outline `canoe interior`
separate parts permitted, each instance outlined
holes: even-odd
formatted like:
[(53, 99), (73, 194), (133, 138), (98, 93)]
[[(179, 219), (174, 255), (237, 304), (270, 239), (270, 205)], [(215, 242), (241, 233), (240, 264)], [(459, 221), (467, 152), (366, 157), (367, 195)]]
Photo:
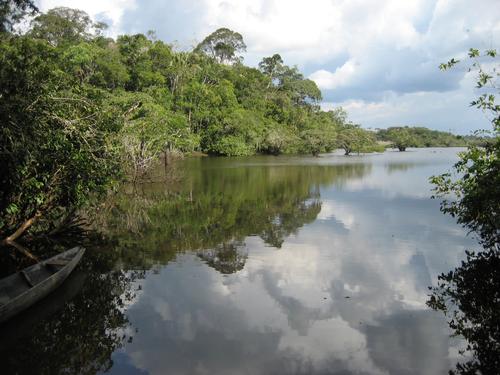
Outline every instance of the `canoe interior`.
[(81, 248), (74, 248), (72, 249), (36, 264), (6, 278), (0, 280), (0, 306), (5, 305), (14, 299), (40, 284), (45, 280), (62, 270), (79, 252)]

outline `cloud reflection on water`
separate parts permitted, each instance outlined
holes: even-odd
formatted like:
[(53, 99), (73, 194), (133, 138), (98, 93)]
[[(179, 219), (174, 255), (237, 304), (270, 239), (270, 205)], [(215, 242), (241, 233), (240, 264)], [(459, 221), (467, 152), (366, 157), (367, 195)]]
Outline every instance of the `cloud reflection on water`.
[[(342, 185), (325, 185), (320, 188), (321, 210), (315, 220), (285, 238), (280, 250), (272, 247), (257, 236), (246, 237), (243, 245), (248, 256), (243, 269), (231, 274), (223, 274), (208, 266), (194, 254), (183, 254), (141, 282), (142, 292), (128, 312), (132, 325), (139, 329), (132, 343), (114, 355), (115, 362), (131, 364), (126, 373), (143, 370), (151, 374), (279, 374), (283, 373), (324, 374), (442, 374), (454, 363), (449, 354), (455, 346), (440, 315), (426, 308), (427, 289), (439, 273), (456, 264), (464, 248), (472, 243), (452, 220), (440, 214), (437, 202), (427, 199), (428, 182), (421, 177), (443, 171), (443, 165), (450, 165), (451, 155), (435, 163), (414, 163), (408, 168), (387, 169), (385, 158), (395, 158), (396, 154), (374, 159), (372, 168), (367, 175)], [(112, 374), (124, 366), (111, 368)]]

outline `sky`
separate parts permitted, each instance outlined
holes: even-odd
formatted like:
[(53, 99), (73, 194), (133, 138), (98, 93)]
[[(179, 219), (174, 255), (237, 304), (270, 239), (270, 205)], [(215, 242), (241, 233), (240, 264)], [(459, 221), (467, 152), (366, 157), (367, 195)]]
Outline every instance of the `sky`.
[(247, 65), (256, 66), (263, 57), (279, 53), (287, 65), (297, 65), (305, 76), (315, 81), (323, 93), (322, 108), (326, 110), (340, 106), (347, 110), (350, 120), (367, 128), (383, 128), (400, 125), (421, 126), (464, 134), (480, 129), (489, 129), (491, 125), (485, 113), (468, 105), (478, 94), (474, 87), (474, 74), (468, 71), (466, 62), (454, 70), (443, 72), (438, 69), (439, 64), (453, 58), (463, 58), (470, 47), (481, 49), (500, 48), (500, 5), (499, 0), (240, 0), (37, 0), (42, 12), (60, 5), (84, 10), (97, 20), (108, 23), (110, 37), (125, 33), (144, 33), (154, 29), (158, 38), (183, 50), (190, 49), (217, 28), (227, 27), (242, 34), (248, 48), (243, 60)]

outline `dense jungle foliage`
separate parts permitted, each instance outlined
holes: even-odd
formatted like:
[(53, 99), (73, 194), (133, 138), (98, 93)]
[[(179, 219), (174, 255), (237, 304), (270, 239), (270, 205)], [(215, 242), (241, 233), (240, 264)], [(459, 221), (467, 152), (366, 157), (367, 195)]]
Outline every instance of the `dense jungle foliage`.
[[(161, 155), (194, 152), (230, 156), (257, 154), (306, 153), (315, 155), (338, 148), (344, 149), (346, 155), (355, 152), (383, 151), (384, 147), (377, 143), (376, 134), (348, 121), (346, 112), (341, 108), (326, 112), (320, 109), (321, 93), (314, 82), (304, 77), (297, 68), (286, 65), (279, 54), (263, 58), (256, 68), (245, 66), (240, 55), (247, 48), (240, 33), (224, 28), (216, 30), (191, 51), (179, 51), (155, 37), (154, 33), (118, 36), (115, 40), (104, 36), (105, 24), (93, 21), (84, 11), (62, 7), (39, 13), (31, 0), (6, 1), (0, 8), (0, 134), (0, 238), (9, 243), (29, 232), (54, 233), (66, 226), (76, 211), (90, 200), (106, 192), (121, 175), (134, 180), (144, 175)], [(35, 15), (23, 31), (13, 31), (16, 25), (26, 14)]]
[(163, 152), (200, 152), (218, 155), (248, 155), (258, 153), (317, 153), (335, 149), (337, 136), (347, 127), (365, 135), (362, 139), (345, 138), (349, 148), (359, 152), (375, 145), (375, 137), (359, 127), (348, 123), (343, 110), (324, 112), (319, 109), (321, 93), (314, 82), (305, 78), (296, 67), (288, 67), (278, 55), (263, 59), (258, 69), (243, 65), (239, 53), (246, 49), (242, 36), (228, 29), (219, 29), (207, 37), (192, 52), (176, 51), (169, 45), (156, 39), (153, 34), (122, 35), (115, 40), (103, 36), (104, 24), (94, 22), (85, 12), (68, 8), (55, 8), (32, 19), (29, 29), (21, 34), (11, 32), (12, 24), (26, 12), (33, 11), (28, 2), (10, 2), (2, 11), (3, 30), (0, 43), (0, 92), (1, 149), (0, 236), (10, 241), (15, 240), (35, 223), (46, 232), (56, 231), (58, 227), (91, 197), (107, 190), (111, 182), (122, 172), (137, 178), (141, 176)]

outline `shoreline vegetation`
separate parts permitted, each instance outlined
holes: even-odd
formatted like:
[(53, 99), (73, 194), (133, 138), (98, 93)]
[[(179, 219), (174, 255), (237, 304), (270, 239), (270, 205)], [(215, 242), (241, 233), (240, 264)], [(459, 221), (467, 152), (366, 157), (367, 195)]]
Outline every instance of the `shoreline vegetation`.
[(106, 24), (93, 21), (84, 11), (62, 7), (34, 15), (29, 27), (21, 33), (12, 30), (26, 12), (35, 11), (31, 1), (11, 2), (2, 12), (2, 31), (0, 35), (0, 102), (1, 140), (0, 239), (6, 245), (27, 234), (56, 233), (70, 222), (79, 209), (103, 195), (126, 176), (135, 181), (140, 180), (162, 155), (203, 154), (226, 156), (240, 156), (258, 154), (317, 154), (342, 148), (347, 156), (352, 153), (384, 151), (384, 142), (402, 150), (411, 146), (463, 146), (480, 138), (456, 136), (423, 128), (400, 127), (372, 132), (348, 121), (346, 113), (341, 107), (326, 112), (320, 109), (321, 93), (314, 82), (304, 77), (297, 68), (286, 65), (279, 54), (263, 58), (256, 68), (245, 66), (240, 55), (247, 48), (240, 33), (221, 28), (209, 35), (191, 51), (177, 51), (173, 46), (157, 39), (154, 33), (119, 36), (115, 39), (103, 36)]
[[(0, 3), (0, 257), (10, 255), (2, 247), (7, 246), (33, 258), (26, 246), (29, 241), (72, 231), (72, 241), (84, 231), (86, 213), (105, 207), (105, 200), (130, 181), (133, 187), (161, 162), (167, 168), (176, 156), (189, 155), (234, 156), (296, 154), (318, 155), (341, 148), (346, 155), (383, 151), (390, 146), (404, 152), (408, 147), (447, 147), (468, 146), (450, 172), (431, 178), (436, 198), (441, 199), (441, 209), (478, 238), (480, 247), (466, 252), (466, 259), (456, 268), (439, 276), (437, 285), (430, 287), (428, 306), (444, 313), (454, 334), (465, 338), (467, 359), (450, 372), (459, 374), (496, 373), (500, 365), (500, 289), (499, 200), (500, 174), (500, 107), (497, 103), (499, 68), (489, 60), (498, 58), (496, 50), (469, 49), (470, 71), (477, 74), (476, 88), (479, 95), (471, 104), (491, 117), (492, 130), (468, 136), (461, 136), (420, 127), (399, 126), (371, 131), (349, 121), (347, 112), (340, 107), (327, 111), (321, 109), (322, 94), (316, 84), (301, 73), (296, 66), (288, 66), (278, 54), (263, 58), (256, 68), (243, 65), (242, 53), (247, 49), (242, 34), (221, 27), (209, 35), (190, 51), (181, 51), (155, 37), (154, 33), (119, 36), (115, 39), (103, 36), (106, 24), (92, 20), (84, 11), (62, 7), (40, 13), (32, 0), (14, 0)], [(297, 197), (290, 196), (258, 210), (254, 217), (241, 210), (243, 220), (253, 229), (259, 221), (267, 242), (279, 248), (283, 240), (297, 225), (314, 219), (320, 210), (320, 202), (315, 200), (311, 205), (294, 204), (312, 198), (306, 184)], [(125, 197), (122, 203), (124, 213), (109, 224), (133, 234), (125, 224), (140, 227), (143, 215), (126, 216), (127, 209), (150, 213), (170, 224), (169, 210), (156, 210), (147, 199), (135, 200)], [(210, 265), (229, 273), (228, 260), (235, 259), (235, 269), (243, 268), (244, 258), (236, 253), (238, 243), (225, 244), (219, 250), (225, 257), (223, 264), (215, 264), (216, 254), (199, 254)], [(231, 202), (231, 207), (214, 215), (197, 215), (199, 228), (217, 228), (232, 207), (235, 218), (238, 204)], [(288, 213), (281, 229), (266, 231), (270, 219), (285, 208)], [(208, 238), (193, 237), (190, 244), (213, 245), (216, 230), (206, 231)], [(170, 237), (180, 248), (187, 237), (172, 226)], [(209, 195), (197, 205), (209, 213), (213, 203)], [(115, 294), (108, 289), (111, 316), (117, 311)], [(187, 199), (181, 195), (177, 203), (166, 195), (162, 205), (167, 208)], [(460, 61), (453, 59), (439, 67), (444, 71), (454, 67)], [(332, 178), (319, 167), (315, 170), (321, 178)], [(118, 314), (117, 327), (125, 324), (125, 314)], [(96, 285), (114, 286), (96, 276)], [(118, 275), (115, 285), (124, 286), (123, 275)], [(14, 29), (24, 19), (26, 26), (21, 32)], [(109, 337), (115, 348), (120, 341), (118, 337)], [(308, 176), (297, 175), (296, 181), (307, 181)], [(259, 194), (254, 206), (263, 204)], [(235, 200), (246, 198), (234, 193)], [(29, 27), (25, 18), (32, 16)]]
[[(434, 198), (441, 198), (441, 211), (451, 216), (473, 236), (478, 240), (478, 249), (465, 250), (465, 259), (455, 268), (438, 276), (437, 284), (429, 287), (430, 293), (427, 305), (433, 309), (443, 313), (451, 330), (455, 336), (465, 338), (466, 346), (459, 352), (464, 356), (449, 373), (454, 374), (497, 374), (500, 366), (500, 277), (500, 106), (496, 100), (500, 88), (499, 81), (498, 53), (496, 49), (481, 50), (470, 48), (465, 64), (475, 77), (478, 97), (469, 104), (483, 111), (491, 121), (492, 129), (483, 131), (491, 136), (489, 142), (480, 147), (472, 145), (459, 154), (459, 159), (449, 172), (429, 178), (434, 187)], [(447, 62), (440, 65), (440, 69), (445, 71), (465, 63), (453, 58)]]

